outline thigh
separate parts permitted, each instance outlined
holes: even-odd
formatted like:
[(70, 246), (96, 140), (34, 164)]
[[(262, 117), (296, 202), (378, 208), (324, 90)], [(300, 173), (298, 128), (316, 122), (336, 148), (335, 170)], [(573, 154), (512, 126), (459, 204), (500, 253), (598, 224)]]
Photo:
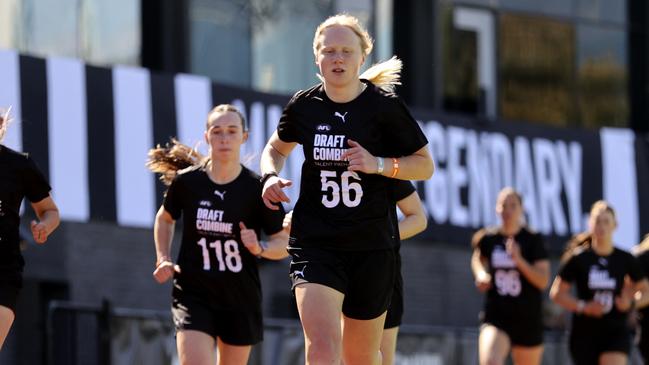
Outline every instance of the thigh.
[(218, 349), (218, 365), (246, 365), (248, 361), (249, 355), (251, 350), (251, 346), (247, 345), (241, 346), (228, 344), (224, 342), (219, 338), (217, 343)]
[(205, 333), (193, 330), (182, 330), (177, 332), (176, 337), (179, 360), (181, 365), (213, 365), (216, 361), (216, 344), (213, 337)]
[(385, 317), (385, 313), (376, 318), (368, 320), (359, 320), (343, 316), (343, 358), (346, 365), (363, 364), (380, 364), (380, 347)]
[(603, 352), (599, 358), (599, 365), (626, 365), (628, 360), (627, 354), (622, 352)]
[(514, 365), (537, 365), (541, 364), (542, 357), (544, 348), (541, 344), (537, 346), (512, 346), (511, 352)]
[(490, 364), (504, 364), (510, 349), (511, 344), (508, 335), (502, 330), (491, 324), (484, 324), (481, 328), (479, 336), (479, 360), (481, 365)]
[(310, 283), (302, 283), (295, 287), (295, 294), (298, 310), (306, 341), (307, 353), (310, 346), (315, 346), (339, 357), (341, 349), (341, 311), (344, 295), (340, 292), (334, 289), (320, 284)]
[(388, 308), (393, 293), (396, 273), (396, 263), (394, 251), (391, 249), (367, 251), (349, 253), (350, 259), (345, 262), (349, 280), (342, 311), (346, 317), (360, 320), (371, 320), (383, 315)]
[(383, 360), (382, 365), (390, 365), (394, 364), (394, 359), (396, 351), (397, 339), (398, 335), (399, 327), (393, 327), (388, 329), (384, 329), (382, 335), (380, 348), (383, 356)]
[(0, 305), (0, 351), (2, 348), (5, 340), (8, 334), (13, 322), (15, 317), (13, 310), (7, 307)]

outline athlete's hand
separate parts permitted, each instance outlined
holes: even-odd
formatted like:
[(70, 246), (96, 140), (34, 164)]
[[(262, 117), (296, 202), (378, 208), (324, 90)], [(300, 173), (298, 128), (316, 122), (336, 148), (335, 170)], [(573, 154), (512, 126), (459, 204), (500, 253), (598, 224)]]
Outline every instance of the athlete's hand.
[(596, 301), (592, 300), (587, 302), (586, 301), (583, 312), (585, 315), (598, 318), (603, 316), (605, 313), (605, 306), (600, 303)]
[(47, 228), (43, 223), (32, 220), (30, 226), (34, 241), (39, 244), (45, 243), (47, 241), (48, 235)]
[(521, 254), (521, 251), (520, 246), (515, 240), (513, 237), (508, 237), (508, 238), (505, 245), (506, 245), (506, 250), (512, 259), (513, 262), (518, 265), (519, 263), (523, 258)]
[(626, 312), (632, 309), (633, 304), (634, 300), (635, 290), (635, 286), (628, 276), (625, 276), (624, 284), (619, 296), (616, 296), (615, 301), (616, 308), (621, 312)]
[(293, 210), (292, 210), (285, 214), (285, 215), (282, 226), (285, 231), (290, 234), (291, 229), (292, 219)]
[(252, 254), (256, 256), (261, 254), (263, 250), (260, 245), (255, 231), (251, 229), (247, 229), (244, 223), (240, 221), (239, 225), (240, 229), (240, 234), (241, 240), (244, 245), (250, 252)]
[(377, 173), (378, 164), (377, 162), (377, 158), (370, 153), (357, 142), (348, 138), (349, 149), (341, 155), (341, 159), (347, 159), (349, 163), (348, 170), (351, 171), (360, 171), (369, 174), (373, 174)]
[(173, 277), (174, 272), (181, 273), (180, 267), (169, 260), (165, 259), (159, 263), (153, 273), (153, 275), (156, 281), (161, 284)]
[(476, 276), (475, 280), (475, 284), (477, 288), (480, 292), (484, 292), (488, 291), (491, 287), (491, 275), (488, 273), (484, 271), (480, 271)]
[(292, 181), (287, 179), (283, 179), (276, 176), (272, 176), (267, 179), (264, 185), (262, 192), (262, 196), (264, 204), (271, 210), (278, 210), (279, 208), (275, 203), (286, 202), (291, 202), (287, 195), (283, 192), (282, 188), (288, 187), (292, 185)]

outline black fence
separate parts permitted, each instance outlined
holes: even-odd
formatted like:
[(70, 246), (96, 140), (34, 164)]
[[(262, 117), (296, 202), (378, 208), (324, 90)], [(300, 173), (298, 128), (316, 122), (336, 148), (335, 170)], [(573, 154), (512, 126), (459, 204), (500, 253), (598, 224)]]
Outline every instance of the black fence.
[[(169, 311), (155, 311), (113, 307), (107, 302), (97, 306), (55, 301), (50, 304), (47, 322), (48, 365), (132, 365), (164, 365), (177, 363), (174, 330)], [(395, 361), (396, 365), (473, 365), (478, 363), (478, 328), (405, 325), (401, 327)], [(304, 363), (303, 337), (299, 321), (267, 318), (264, 322), (264, 341), (253, 348), (248, 365), (295, 365)], [(558, 331), (547, 331), (545, 337), (543, 365), (570, 364), (566, 334)], [(642, 364), (635, 350), (630, 365)]]

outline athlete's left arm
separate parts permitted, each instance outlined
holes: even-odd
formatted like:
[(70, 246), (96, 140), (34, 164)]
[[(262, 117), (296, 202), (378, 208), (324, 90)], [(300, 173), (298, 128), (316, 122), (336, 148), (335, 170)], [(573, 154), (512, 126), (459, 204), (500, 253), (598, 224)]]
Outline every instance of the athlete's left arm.
[(380, 157), (374, 156), (357, 142), (353, 140), (348, 140), (349, 148), (342, 156), (343, 159), (347, 159), (349, 163), (348, 171), (360, 171), (369, 174), (374, 174), (378, 173), (379, 158), (383, 158), (384, 164), (384, 169), (381, 175), (402, 180), (427, 180), (433, 175), (434, 169), (434, 163), (429, 151), (427, 145), (410, 155), (396, 158), (396, 163), (391, 156)]
[(267, 248), (262, 252), (261, 257), (268, 259), (275, 260), (280, 260), (288, 256), (287, 248), (288, 244), (289, 235), (286, 228), (278, 232), (269, 236), (269, 239), (267, 243)]
[(58, 226), (60, 222), (59, 211), (50, 194), (47, 197), (37, 202), (32, 202), (31, 205), (39, 221), (33, 220), (31, 223), (31, 229), (34, 240), (40, 244), (46, 242), (48, 237)]
[(409, 238), (425, 230), (427, 226), (427, 218), (421, 201), (416, 191), (406, 197), (398, 201), (397, 205), (399, 209), (403, 213), (404, 217), (398, 224), (400, 236), (402, 240)]
[(521, 274), (534, 286), (540, 290), (545, 290), (549, 283), (550, 277), (550, 265), (549, 260), (545, 259), (537, 260), (530, 264), (522, 255), (518, 243), (511, 239), (506, 243), (507, 249)]

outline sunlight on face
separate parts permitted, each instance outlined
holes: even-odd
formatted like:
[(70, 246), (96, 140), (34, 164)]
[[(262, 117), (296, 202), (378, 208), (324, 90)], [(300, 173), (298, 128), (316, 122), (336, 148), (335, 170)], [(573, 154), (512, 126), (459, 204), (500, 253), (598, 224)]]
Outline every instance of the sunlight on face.
[(508, 193), (510, 194), (500, 195), (496, 206), (496, 210), (497, 214), (502, 218), (503, 223), (507, 224), (521, 221), (522, 211), (522, 207), (518, 198), (514, 193)]
[(339, 25), (334, 25), (323, 30), (319, 38), (320, 39), (316, 62), (319, 68), (320, 73), (324, 78), (326, 82), (338, 86), (343, 86), (357, 79), (361, 65), (365, 61), (362, 52), (360, 39), (353, 30), (345, 26)]
[(244, 132), (242, 122), (238, 115), (233, 112), (218, 112), (210, 114), (208, 122), (208, 128), (205, 133), (205, 137), (212, 151), (212, 155), (216, 154), (218, 156), (238, 158), (240, 147), (247, 138), (247, 132)]
[(592, 211), (590, 215), (589, 222), (589, 228), (594, 237), (603, 238), (611, 237), (616, 227), (616, 221), (614, 216), (608, 209), (603, 208)]

